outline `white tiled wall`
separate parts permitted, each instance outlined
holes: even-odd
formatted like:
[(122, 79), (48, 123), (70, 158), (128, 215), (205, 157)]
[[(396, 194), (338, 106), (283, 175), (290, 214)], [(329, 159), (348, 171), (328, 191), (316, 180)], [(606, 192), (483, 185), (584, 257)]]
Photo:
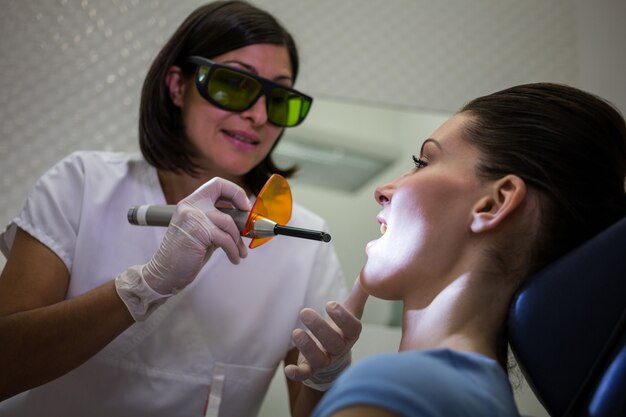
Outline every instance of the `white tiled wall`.
[[(258, 0), (258, 4), (271, 10), (291, 29), (302, 51), (302, 70), (298, 86), (314, 95), (416, 109), (453, 111), (470, 98), (513, 83), (541, 80), (576, 81), (577, 65), (574, 4), (568, 0), (528, 0), (522, 1), (480, 0), (450, 0), (443, 2), (424, 0)], [(147, 67), (159, 48), (189, 12), (203, 2), (196, 0), (1, 0), (0, 9), (0, 222), (4, 224), (18, 209), (32, 184), (44, 170), (69, 152), (80, 148), (124, 150), (137, 150), (136, 128), (139, 90)]]

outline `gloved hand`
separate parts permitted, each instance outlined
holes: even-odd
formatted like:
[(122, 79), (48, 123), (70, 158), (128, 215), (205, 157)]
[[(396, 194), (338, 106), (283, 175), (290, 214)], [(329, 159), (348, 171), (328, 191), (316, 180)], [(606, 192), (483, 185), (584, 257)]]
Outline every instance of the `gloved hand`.
[(359, 278), (357, 278), (350, 294), (342, 305), (336, 302), (327, 302), (326, 311), (330, 320), (323, 319), (315, 310), (308, 308), (303, 309), (300, 313), (300, 319), (306, 326), (310, 333), (300, 329), (293, 330), (292, 339), (300, 352), (296, 365), (290, 364), (285, 367), (285, 375), (290, 379), (303, 382), (307, 386), (320, 391), (324, 391), (328, 389), (339, 375), (351, 363), (351, 348), (358, 339), (362, 328), (360, 320), (368, 295), (360, 286)]
[(221, 178), (214, 178), (203, 185), (178, 204), (159, 248), (147, 264), (132, 267), (116, 277), (116, 286), (118, 293), (129, 309), (136, 321), (144, 320), (150, 313), (168, 297), (180, 291), (194, 280), (197, 274), (217, 248), (223, 248), (232, 264), (238, 264), (241, 258), (247, 257), (247, 249), (235, 223), (231, 217), (215, 208), (215, 203), (222, 201), (230, 203), (236, 208), (246, 211), (250, 211), (250, 204), (244, 190), (235, 184)]

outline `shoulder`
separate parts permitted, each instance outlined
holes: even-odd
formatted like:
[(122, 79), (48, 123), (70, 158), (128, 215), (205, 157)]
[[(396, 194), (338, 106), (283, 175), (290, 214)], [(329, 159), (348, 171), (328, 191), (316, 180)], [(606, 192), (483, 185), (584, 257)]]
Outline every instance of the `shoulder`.
[(107, 185), (115, 184), (133, 177), (138, 178), (139, 182), (151, 181), (154, 176), (154, 169), (138, 154), (130, 154), (118, 152), (102, 151), (77, 151), (68, 155), (49, 170), (40, 180), (40, 185), (47, 185), (56, 184), (55, 187), (77, 189), (93, 186), (95, 190), (106, 184)]
[[(448, 379), (457, 371), (452, 367), (449, 358), (439, 352), (427, 351), (412, 351), (414, 352), (392, 353), (380, 354), (367, 357), (357, 362), (350, 368), (351, 378), (362, 380), (382, 378), (392, 384), (419, 386), (427, 381), (427, 388), (435, 384), (446, 384)], [(419, 373), (414, 371), (419, 369)], [(436, 376), (433, 381), (432, 376)]]
[(365, 404), (382, 408), (404, 416), (422, 415), (431, 416), (458, 415), (460, 409), (471, 410), (470, 415), (501, 416), (516, 416), (516, 410), (509, 384), (504, 373), (495, 362), (481, 356), (446, 350), (428, 350), (376, 355), (360, 360), (348, 369), (339, 379), (323, 400), (323, 404), (330, 409), (335, 410), (359, 404)]
[(369, 378), (380, 377), (388, 380), (395, 384), (409, 386), (422, 392), (435, 392), (446, 387), (454, 386), (472, 391), (477, 388), (484, 389), (491, 387), (503, 387), (509, 388), (507, 376), (497, 363), (491, 359), (475, 353), (461, 352), (445, 349), (433, 349), (371, 356), (360, 361), (354, 365), (355, 378)]
[(129, 154), (120, 152), (100, 151), (75, 151), (67, 156), (58, 163), (54, 168), (74, 168), (84, 172), (88, 170), (126, 170), (130, 167), (137, 165), (144, 165), (148, 164), (137, 154)]

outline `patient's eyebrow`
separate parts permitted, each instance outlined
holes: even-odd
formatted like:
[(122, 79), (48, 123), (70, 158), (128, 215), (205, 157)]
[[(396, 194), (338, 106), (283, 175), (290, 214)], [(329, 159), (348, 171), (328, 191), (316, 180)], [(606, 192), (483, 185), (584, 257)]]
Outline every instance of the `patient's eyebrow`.
[(443, 150), (443, 149), (440, 143), (436, 140), (432, 138), (429, 138), (425, 140), (422, 145), (421, 148), (420, 152), (423, 152), (424, 148), (427, 143), (432, 143), (436, 146), (441, 150)]

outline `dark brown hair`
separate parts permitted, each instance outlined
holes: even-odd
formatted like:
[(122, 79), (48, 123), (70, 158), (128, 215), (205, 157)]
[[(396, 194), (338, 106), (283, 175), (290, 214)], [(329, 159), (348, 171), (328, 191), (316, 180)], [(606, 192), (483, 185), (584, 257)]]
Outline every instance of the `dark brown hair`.
[(599, 232), (626, 214), (626, 194), (624, 188), (626, 172), (626, 125), (622, 116), (610, 103), (594, 95), (569, 86), (549, 83), (535, 83), (513, 87), (470, 101), (460, 110), (471, 115), (470, 122), (466, 126), (465, 137), (482, 152), (477, 168), (478, 175), (488, 179), (496, 179), (509, 174), (517, 175), (531, 187), (540, 192), (540, 224), (534, 251), (530, 256), (528, 273), (532, 273)]
[[(151, 66), (144, 81), (141, 98), (139, 120), (139, 142), (141, 151), (145, 159), (156, 168), (171, 171), (182, 171), (193, 176), (198, 174), (198, 166), (193, 162), (197, 152), (187, 139), (181, 119), (180, 109), (172, 103), (165, 81), (166, 72), (173, 65), (183, 66), (183, 60), (193, 54), (209, 58), (250, 45), (262, 43), (285, 46), (288, 50), (294, 82), (297, 76), (299, 67), (298, 52), (293, 38), (281, 24), (271, 14), (244, 1), (216, 1), (200, 7), (190, 14), (160, 51)], [(257, 194), (271, 174), (276, 173), (289, 177), (295, 172), (294, 168), (282, 170), (277, 167), (272, 160), (270, 152), (258, 165), (245, 175), (244, 179), (252, 191)]]
[[(532, 241), (526, 250), (514, 243), (520, 236), (514, 236), (508, 246), (489, 250), (501, 271), (519, 285), (524, 279), (626, 215), (626, 195), (624, 182), (626, 175), (626, 124), (620, 113), (608, 102), (594, 95), (569, 86), (549, 83), (536, 83), (516, 86), (470, 101), (460, 111), (471, 115), (464, 128), (464, 137), (479, 150), (481, 155), (476, 168), (479, 177), (494, 180), (509, 174), (517, 175), (539, 194), (539, 223), (535, 232), (524, 231)], [(506, 371), (514, 366), (507, 366), (507, 327), (503, 325), (498, 341), (498, 359)]]

